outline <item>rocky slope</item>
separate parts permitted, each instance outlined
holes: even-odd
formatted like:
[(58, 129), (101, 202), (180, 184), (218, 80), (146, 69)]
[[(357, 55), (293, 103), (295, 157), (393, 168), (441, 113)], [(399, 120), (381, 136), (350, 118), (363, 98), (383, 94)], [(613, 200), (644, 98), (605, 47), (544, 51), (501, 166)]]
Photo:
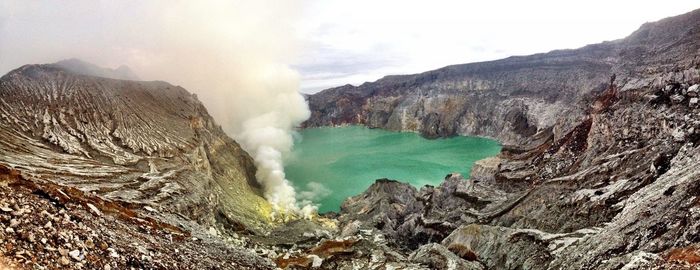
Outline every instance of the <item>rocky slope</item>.
[(477, 162), (470, 176), (448, 174), (440, 185), (417, 188), (396, 180), (380, 179), (365, 192), (344, 201), (340, 213), (273, 226), (267, 218), (270, 207), (260, 195), (250, 157), (216, 125), (197, 98), (181, 88), (166, 83), (128, 80), (126, 71), (103, 69), (73, 60), (56, 64), (23, 66), (0, 79), (0, 267), (47, 269), (274, 269), (619, 269), (697, 269), (700, 265), (700, 105), (700, 10), (645, 25), (625, 39), (568, 50), (444, 68), (416, 75), (392, 76), (356, 87), (343, 86), (308, 97), (313, 114), (305, 126), (359, 124), (395, 130), (417, 131), (430, 138), (459, 134), (495, 137), (505, 144), (500, 155)]
[(85, 193), (77, 189), (51, 183), (39, 183), (24, 178), (19, 171), (0, 166), (0, 269), (274, 269), (272, 262), (256, 255), (229, 237), (227, 241), (218, 236), (217, 229), (206, 229), (201, 225), (183, 218), (180, 222), (169, 224), (161, 221), (158, 213), (139, 213), (138, 208), (102, 198), (98, 195)]
[[(86, 226), (94, 232), (113, 225), (109, 232), (120, 236), (101, 235), (103, 240), (109, 239), (127, 249), (131, 237), (145, 241), (145, 246), (154, 245), (165, 248), (157, 251), (183, 266), (188, 257), (177, 258), (167, 245), (176, 239), (188, 239), (191, 232), (224, 231), (230, 233), (258, 234), (268, 231), (271, 226), (268, 214), (271, 208), (262, 196), (254, 176), (255, 168), (249, 155), (216, 124), (196, 97), (180, 87), (157, 81), (149, 82), (112, 79), (98, 76), (122, 73), (99, 68), (74, 60), (46, 65), (27, 65), (15, 70), (0, 79), (0, 167), (18, 175), (26, 185), (3, 180), (2, 187), (31, 186), (29, 190), (21, 192), (2, 189), (13, 196), (3, 197), (4, 206), (19, 212), (27, 206), (33, 214), (18, 221), (40, 225), (47, 223), (39, 213), (44, 209), (53, 215), (66, 211), (69, 217), (55, 219), (54, 224)], [(143, 222), (175, 230), (180, 237), (154, 238), (137, 226)], [(3, 219), (4, 239), (31, 231), (30, 227), (16, 225), (11, 214)], [(102, 212), (115, 212), (127, 219), (118, 219), (110, 226), (111, 218), (86, 221), (92, 208)], [(46, 233), (50, 244), (41, 243), (43, 247), (60, 248), (81, 248), (60, 246), (71, 239), (53, 240), (59, 228)], [(197, 251), (196, 243), (180, 242), (203, 257), (206, 248)], [(113, 267), (138, 266), (118, 257)], [(6, 256), (15, 256), (17, 244), (4, 248)], [(170, 269), (172, 265), (165, 260), (150, 267)], [(249, 254), (250, 267), (257, 265), (255, 255)], [(25, 254), (24, 258), (30, 263), (39, 257)], [(218, 261), (227, 261), (226, 256), (239, 256), (231, 254), (219, 257)], [(87, 252), (87, 258), (102, 255)], [(229, 268), (238, 269), (235, 259)], [(62, 267), (59, 261), (53, 261), (55, 267)], [(80, 204), (82, 197), (91, 198)], [(35, 240), (26, 245), (38, 245)], [(93, 206), (86, 210), (87, 201)], [(88, 259), (86, 267), (93, 268)], [(41, 196), (30, 196), (32, 192)]]
[(371, 231), (386, 241), (388, 246), (407, 255), (407, 260), (436, 269), (697, 269), (700, 265), (700, 225), (698, 195), (700, 188), (700, 107), (698, 101), (700, 76), (700, 9), (686, 14), (647, 24), (625, 39), (569, 50), (481, 63), (453, 66), (416, 75), (392, 76), (356, 87), (346, 86), (328, 90), (309, 97), (312, 115), (306, 126), (358, 124), (389, 129), (417, 131), (429, 137), (463, 134), (495, 137), (506, 144), (500, 156), (478, 162), (469, 178), (449, 174), (440, 186), (416, 188), (397, 181), (379, 180), (365, 192), (346, 201), (338, 218), (343, 232)]

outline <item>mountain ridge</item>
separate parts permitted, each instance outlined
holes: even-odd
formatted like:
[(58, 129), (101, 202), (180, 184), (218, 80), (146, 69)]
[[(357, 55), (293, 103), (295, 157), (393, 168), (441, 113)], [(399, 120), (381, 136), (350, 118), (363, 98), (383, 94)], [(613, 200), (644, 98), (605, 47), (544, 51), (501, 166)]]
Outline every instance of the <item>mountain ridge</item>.
[(78, 72), (55, 65), (26, 65), (0, 78), (0, 266), (8, 262), (17, 267), (173, 269), (209, 268), (238, 269), (527, 269), (697, 269), (700, 259), (700, 46), (700, 9), (645, 25), (625, 39), (586, 47), (482, 63), (451, 66), (415, 75), (393, 76), (355, 87), (346, 85), (307, 97), (313, 114), (304, 127), (357, 124), (384, 129), (414, 131), (430, 138), (464, 135), (492, 136), (505, 144), (500, 155), (476, 162), (470, 176), (449, 173), (440, 185), (417, 188), (397, 180), (379, 179), (364, 192), (345, 200), (339, 213), (276, 224), (269, 221), (269, 204), (261, 197), (251, 157), (215, 123), (202, 103), (183, 88), (166, 83), (111, 79)]
[(375, 82), (329, 89), (307, 97), (313, 114), (303, 127), (331, 126), (359, 124), (374, 128), (418, 132), (429, 138), (463, 135), (493, 137), (505, 144), (500, 155), (476, 163), (470, 176), (449, 174), (439, 186), (427, 186), (417, 189), (397, 181), (379, 180), (366, 191), (345, 201), (338, 216), (342, 231), (378, 231), (392, 247), (409, 254), (409, 259), (435, 269), (453, 269), (450, 265), (468, 269), (696, 269), (700, 252), (697, 212), (698, 156), (700, 141), (700, 112), (698, 96), (700, 79), (700, 9), (685, 14), (645, 24), (626, 38), (580, 48), (471, 64), (455, 65), (418, 74), (386, 77)]
[[(676, 69), (681, 64), (686, 67), (697, 65), (698, 59), (688, 59), (681, 56), (696, 53), (700, 46), (697, 41), (699, 27), (694, 22), (700, 19), (700, 9), (685, 14), (646, 24), (625, 38), (586, 46), (578, 49), (560, 50), (526, 56), (516, 56), (498, 60), (449, 66), (417, 74), (388, 76), (372, 83), (365, 83), (359, 86), (342, 86), (325, 90), (307, 97), (313, 114), (302, 126), (309, 127), (328, 125), (358, 124), (395, 130), (416, 131), (429, 138), (463, 135), (476, 135), (496, 138), (507, 144), (523, 144), (534, 127), (540, 132), (552, 127), (557, 135), (573, 126), (558, 127), (537, 111), (561, 111), (572, 116), (567, 122), (583, 117), (584, 108), (568, 108), (561, 103), (574, 104), (579, 100), (590, 99), (605, 88), (611, 76), (616, 75), (618, 81), (637, 80), (639, 76), (645, 76), (646, 70), (637, 70), (637, 66), (657, 66), (663, 68), (663, 62), (675, 61)], [(459, 109), (441, 107), (440, 103), (450, 103), (459, 104)], [(482, 114), (497, 116), (492, 118)], [(512, 109), (501, 109), (507, 106)], [(669, 30), (680, 29), (675, 32)]]

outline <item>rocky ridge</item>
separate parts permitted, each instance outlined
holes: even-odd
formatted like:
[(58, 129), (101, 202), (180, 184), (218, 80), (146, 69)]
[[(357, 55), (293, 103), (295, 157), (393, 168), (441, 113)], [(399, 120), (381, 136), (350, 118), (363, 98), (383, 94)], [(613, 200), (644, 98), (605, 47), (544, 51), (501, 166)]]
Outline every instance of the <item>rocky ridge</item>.
[(26, 179), (46, 180), (78, 188), (83, 191), (97, 194), (106, 199), (152, 207), (159, 210), (173, 210), (196, 220), (206, 220), (209, 224), (220, 223), (254, 231), (268, 223), (264, 214), (270, 208), (261, 196), (254, 177), (255, 169), (251, 158), (217, 126), (196, 97), (182, 88), (167, 83), (117, 80), (74, 73), (55, 64), (24, 66), (0, 78), (0, 139), (1, 163), (21, 171)]
[(480, 63), (453, 66), (416, 75), (390, 76), (373, 83), (330, 89), (309, 97), (313, 117), (304, 126), (361, 124), (373, 127), (421, 132), (426, 137), (450, 136), (457, 134), (495, 137), (505, 144), (500, 156), (478, 162), (468, 179), (452, 173), (441, 185), (416, 188), (397, 181), (379, 180), (364, 193), (348, 199), (343, 205), (338, 218), (342, 232), (370, 230), (385, 239), (388, 246), (404, 254), (413, 262), (435, 269), (697, 269), (700, 257), (699, 220), (696, 216), (699, 179), (700, 107), (697, 102), (700, 74), (700, 9), (686, 14), (646, 24), (627, 38), (582, 48)]
[[(269, 219), (270, 206), (263, 197), (254, 176), (255, 168), (249, 155), (218, 126), (195, 96), (180, 87), (157, 81), (149, 82), (106, 78), (108, 71), (74, 59), (53, 64), (23, 66), (0, 78), (0, 184), (3, 193), (2, 206), (13, 210), (0, 213), (4, 256), (11, 258), (18, 267), (61, 269), (70, 268), (92, 269), (110, 266), (116, 269), (132, 267), (150, 269), (190, 269), (195, 261), (221, 268), (272, 268), (272, 262), (256, 255), (244, 246), (231, 244), (223, 237), (208, 237), (214, 240), (201, 242), (202, 235), (266, 234), (274, 225)], [(88, 239), (104, 242), (121, 256), (107, 256), (105, 249), (86, 248), (81, 244)], [(61, 250), (76, 251), (78, 255), (65, 254)], [(48, 221), (57, 228), (44, 228)], [(29, 209), (27, 213), (14, 215), (22, 209)], [(45, 237), (48, 242), (37, 242)]]
[(162, 82), (147, 82), (100, 77), (83, 68), (78, 71), (57, 65), (26, 65), (0, 78), (0, 201), (0, 266), (42, 269), (177, 269), (204, 268), (241, 269), (592, 269), (697, 269), (700, 258), (698, 204), (700, 121), (698, 94), (700, 86), (700, 10), (645, 25), (625, 39), (568, 50), (482, 63), (452, 66), (418, 75), (392, 76), (357, 87), (345, 86), (308, 97), (313, 113), (306, 126), (354, 124), (420, 132), (428, 138), (459, 134), (495, 137), (505, 144), (500, 156), (478, 161), (469, 177), (449, 173), (441, 185), (416, 188), (398, 181), (383, 179), (342, 204), (341, 212), (313, 220), (297, 220), (276, 226), (266, 219), (269, 207), (260, 195), (250, 157), (217, 126), (197, 99), (182, 88)]
[(639, 88), (654, 79), (656, 84), (664, 84), (658, 74), (675, 70), (686, 70), (691, 74), (677, 74), (681, 76), (693, 75), (691, 67), (697, 64), (697, 17), (700, 12), (696, 11), (644, 25), (627, 38), (590, 45), (574, 50), (561, 50), (527, 56), (517, 56), (493, 61), (450, 66), (414, 75), (387, 76), (377, 81), (356, 86), (347, 85), (322, 91), (307, 98), (312, 112), (310, 119), (303, 124), (307, 127), (360, 124), (375, 128), (418, 132), (429, 138), (465, 135), (492, 137), (505, 144), (520, 145), (531, 143), (537, 133), (550, 132), (559, 138), (586, 114), (585, 110), (592, 99), (606, 89), (610, 76), (616, 73), (619, 83), (624, 82), (627, 88)]

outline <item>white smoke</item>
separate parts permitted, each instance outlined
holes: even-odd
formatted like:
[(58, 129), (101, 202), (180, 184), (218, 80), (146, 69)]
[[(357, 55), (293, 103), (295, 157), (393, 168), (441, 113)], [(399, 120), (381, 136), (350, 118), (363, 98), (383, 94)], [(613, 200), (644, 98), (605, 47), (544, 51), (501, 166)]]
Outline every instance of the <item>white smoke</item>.
[(317, 201), (322, 199), (332, 194), (332, 191), (325, 186), (321, 183), (313, 181), (307, 183), (305, 189), (299, 192), (297, 198), (302, 201)]
[(278, 66), (260, 74), (265, 74), (263, 81), (267, 82), (266, 87), (260, 90), (259, 96), (265, 100), (258, 100), (266, 106), (255, 106), (257, 113), (244, 121), (240, 132), (234, 135), (241, 145), (249, 151), (255, 160), (258, 170), (256, 174), (257, 180), (263, 185), (266, 198), (273, 205), (276, 214), (284, 216), (289, 212), (298, 212), (307, 217), (316, 210), (310, 204), (306, 204), (300, 208), (297, 203), (294, 189), (285, 176), (283, 163), (284, 157), (290, 153), (294, 144), (293, 131), (296, 126), (309, 117), (309, 111), (305, 100), (298, 92), (298, 75), (287, 68)]
[(0, 16), (0, 65), (16, 67), (29, 63), (45, 63), (75, 57), (103, 66), (113, 67), (125, 64), (132, 68), (141, 78), (162, 80), (181, 85), (197, 94), (227, 133), (232, 136), (252, 155), (258, 168), (257, 179), (264, 188), (265, 196), (278, 214), (311, 213), (314, 207), (297, 203), (295, 191), (284, 175), (283, 159), (292, 149), (294, 128), (310, 115), (306, 103), (298, 92), (299, 76), (289, 66), (295, 59), (299, 45), (294, 29), (300, 15), (299, 2), (270, 0), (152, 1), (49, 1), (37, 2), (17, 0), (3, 0)]

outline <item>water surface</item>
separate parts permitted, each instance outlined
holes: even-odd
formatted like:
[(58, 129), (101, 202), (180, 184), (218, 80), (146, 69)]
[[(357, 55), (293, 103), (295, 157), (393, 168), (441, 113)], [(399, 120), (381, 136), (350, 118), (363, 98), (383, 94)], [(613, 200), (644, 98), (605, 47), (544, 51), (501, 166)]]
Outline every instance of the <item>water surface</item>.
[(394, 132), (357, 126), (348, 127), (326, 127), (301, 130), (302, 139), (295, 144), (295, 149), (285, 168), (287, 176), (297, 190), (299, 198), (309, 200), (320, 205), (319, 212), (338, 211), (343, 200), (350, 196), (360, 194), (378, 178), (387, 178), (408, 182), (418, 187), (428, 184), (439, 185), (447, 173), (456, 172), (468, 175), (473, 164), (477, 160), (496, 155), (502, 147), (494, 140), (475, 137), (456, 137), (445, 139), (428, 140), (414, 133), (402, 132)]

